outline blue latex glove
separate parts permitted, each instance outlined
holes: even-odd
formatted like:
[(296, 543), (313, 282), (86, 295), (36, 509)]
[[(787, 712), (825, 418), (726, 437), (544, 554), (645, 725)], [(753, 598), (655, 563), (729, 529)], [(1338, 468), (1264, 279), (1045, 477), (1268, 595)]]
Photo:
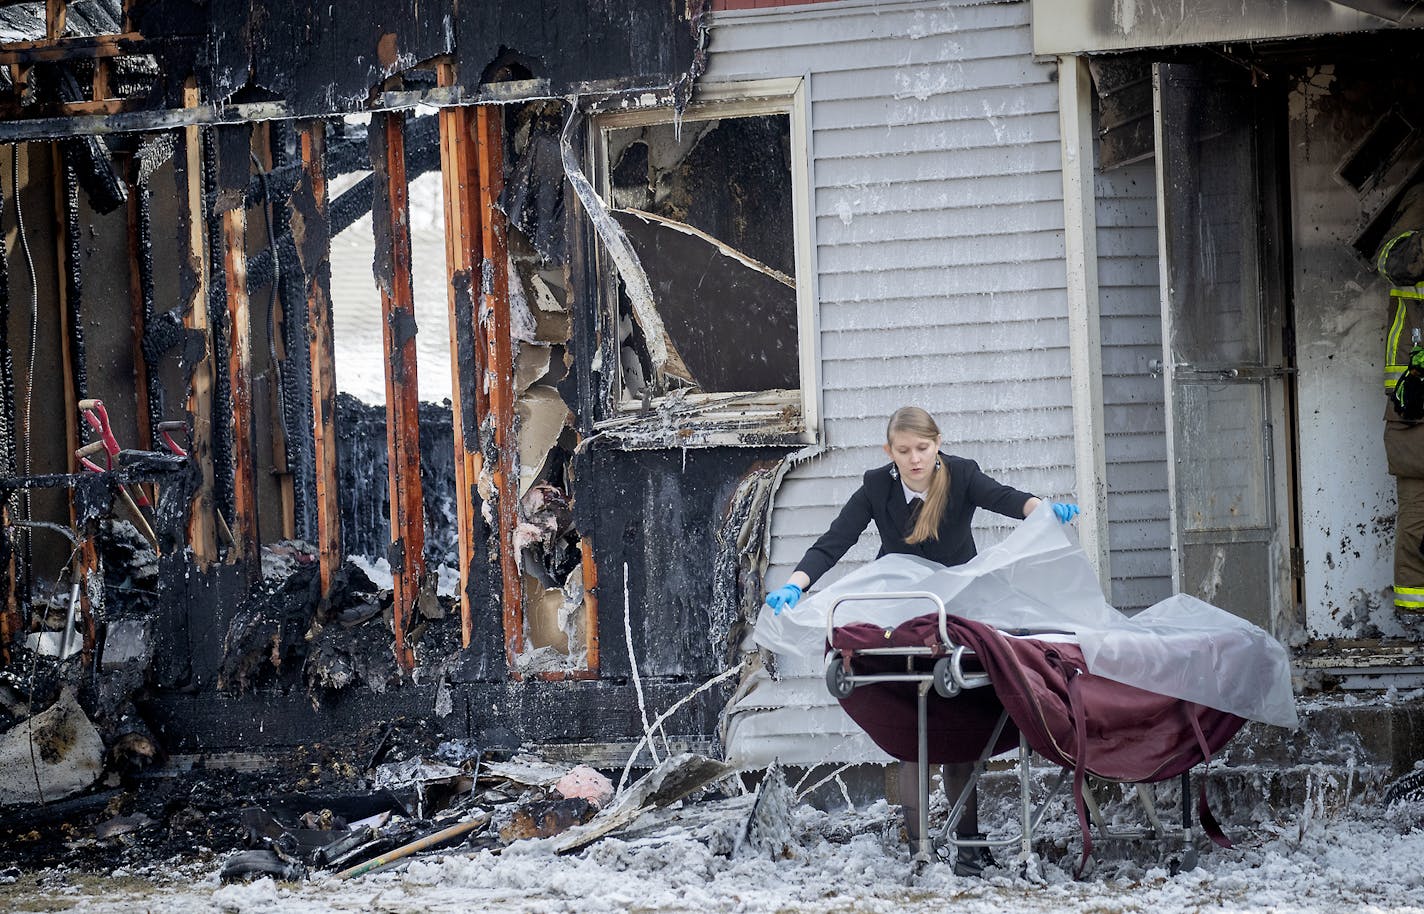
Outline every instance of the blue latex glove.
[(1051, 507), (1055, 515), (1060, 522), (1066, 524), (1071, 522), (1080, 512), (1079, 506), (1075, 504), (1052, 502)]
[(787, 584), (769, 593), (764, 602), (773, 609), (774, 615), (779, 615), (783, 608), (788, 609), (794, 607), (802, 596), (803, 592), (801, 588), (793, 583)]

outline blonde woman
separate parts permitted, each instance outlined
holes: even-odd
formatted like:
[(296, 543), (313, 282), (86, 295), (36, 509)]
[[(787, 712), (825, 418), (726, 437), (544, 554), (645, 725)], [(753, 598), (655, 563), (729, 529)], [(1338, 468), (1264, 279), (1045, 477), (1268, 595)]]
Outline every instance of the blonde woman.
[[(916, 406), (898, 408), (889, 420), (884, 448), (892, 463), (866, 471), (861, 487), (852, 495), (828, 530), (809, 548), (787, 583), (766, 596), (766, 604), (776, 612), (796, 605), (803, 593), (840, 560), (873, 520), (881, 538), (880, 556), (893, 553), (916, 555), (949, 566), (964, 564), (977, 554), (970, 523), (978, 508), (1019, 519), (1047, 503), (1061, 522), (1068, 523), (1080, 512), (1076, 505), (1043, 501), (1038, 497), (997, 482), (982, 471), (974, 460), (941, 453), (941, 431), (929, 413)], [(918, 840), (918, 772), (916, 763), (901, 761), (899, 780), (905, 826), (913, 847)], [(985, 848), (959, 848), (954, 871), (960, 875), (979, 875), (992, 859)], [(945, 793), (956, 798), (972, 771), (972, 763), (944, 765)], [(961, 838), (980, 838), (976, 797), (972, 795), (955, 829)]]

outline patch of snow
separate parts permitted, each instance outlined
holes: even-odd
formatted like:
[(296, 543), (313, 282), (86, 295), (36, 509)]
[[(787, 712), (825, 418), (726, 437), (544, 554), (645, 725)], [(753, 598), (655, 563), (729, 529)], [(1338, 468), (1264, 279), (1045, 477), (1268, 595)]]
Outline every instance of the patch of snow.
[(365, 556), (357, 555), (348, 555), (347, 560), (361, 569), (376, 587), (383, 590), (393, 590), (393, 575), (388, 560), (382, 556), (374, 559)]
[[(1074, 882), (1069, 871), (1076, 856), (1069, 847), (1062, 863), (1045, 863), (1041, 882), (1031, 882), (1000, 866), (981, 879), (956, 877), (946, 863), (933, 864), (911, 883), (908, 851), (898, 835), (898, 811), (881, 800), (858, 812), (825, 813), (802, 806), (793, 810), (788, 858), (731, 854), (750, 810), (749, 796), (646, 814), (629, 832), (602, 840), (576, 856), (557, 857), (550, 841), (520, 841), (500, 853), (454, 851), (417, 860), (405, 870), (344, 882), (328, 879), (278, 887), (269, 879), (214, 889), (177, 870), (142, 892), (130, 877), (112, 892), (93, 885), (81, 908), (92, 914), (111, 914), (140, 909), (162, 914), (200, 910), (286, 914), (371, 910), (441, 914), (477, 910), (498, 914), (519, 911), (598, 913), (624, 912), (778, 911), (787, 914), (828, 914), (832, 912), (941, 912), (952, 906), (957, 914), (995, 914), (1004, 910), (1082, 914), (1107, 911), (1179, 914), (1201, 911), (1272, 911), (1284, 914), (1370, 909), (1412, 914), (1424, 913), (1424, 830), (1419, 813), (1386, 815), (1379, 807), (1359, 807), (1335, 817), (1302, 816), (1258, 825), (1255, 834), (1236, 834), (1236, 850), (1205, 849), (1198, 868), (1177, 875), (1155, 860), (1103, 859), (1088, 879)], [(74, 886), (43, 878), (28, 897), (9, 896), (17, 910), (51, 909)], [(1069, 815), (1050, 831), (1047, 841), (1072, 842), (1077, 825)]]

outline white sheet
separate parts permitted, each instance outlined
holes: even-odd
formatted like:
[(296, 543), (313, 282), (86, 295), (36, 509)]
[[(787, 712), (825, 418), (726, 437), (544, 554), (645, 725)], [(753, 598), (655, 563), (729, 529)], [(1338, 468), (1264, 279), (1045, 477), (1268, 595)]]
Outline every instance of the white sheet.
[[(949, 613), (1006, 629), (1064, 630), (1077, 635), (1092, 674), (1267, 723), (1293, 728), (1298, 726), (1287, 651), (1275, 638), (1255, 625), (1188, 595), (1177, 594), (1130, 618), (1107, 604), (1088, 558), (1049, 510), (1040, 509), (1019, 525), (1003, 542), (986, 549), (970, 562), (950, 569), (914, 556), (888, 555), (848, 574), (829, 587), (809, 594), (794, 608), (777, 615), (763, 607), (752, 635), (757, 645), (776, 653), (780, 674), (787, 676), (820, 676), (824, 662), (825, 614), (835, 597), (846, 594), (925, 590), (941, 597)], [(836, 615), (836, 625), (862, 620), (889, 627), (934, 609), (926, 600), (843, 603)]]

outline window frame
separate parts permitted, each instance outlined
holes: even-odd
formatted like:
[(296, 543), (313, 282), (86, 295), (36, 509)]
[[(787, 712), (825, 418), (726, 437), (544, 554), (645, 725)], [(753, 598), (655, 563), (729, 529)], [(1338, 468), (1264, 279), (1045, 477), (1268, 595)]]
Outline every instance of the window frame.
[[(643, 401), (624, 398), (616, 342), (600, 341), (601, 360), (615, 367), (604, 375), (603, 396), (608, 414), (594, 428), (630, 447), (640, 444), (639, 426), (665, 428), (668, 409), (675, 409), (680, 432), (677, 444), (682, 447), (764, 444), (817, 444), (821, 439), (819, 331), (814, 253), (808, 106), (805, 77), (747, 81), (699, 82), (695, 100), (686, 106), (682, 121), (773, 115), (788, 116), (791, 151), (793, 250), (795, 269), (799, 388), (796, 396), (760, 395), (766, 392), (666, 394), (650, 399), (651, 416), (643, 415)], [(608, 155), (610, 131), (624, 128), (674, 123), (674, 113), (668, 106), (623, 109), (594, 113), (589, 120), (589, 147), (594, 153), (595, 186), (604, 205), (612, 211)], [(600, 326), (616, 329), (618, 318), (618, 279), (600, 250)], [(785, 408), (794, 404), (800, 407), (800, 421), (790, 426), (784, 421)]]

